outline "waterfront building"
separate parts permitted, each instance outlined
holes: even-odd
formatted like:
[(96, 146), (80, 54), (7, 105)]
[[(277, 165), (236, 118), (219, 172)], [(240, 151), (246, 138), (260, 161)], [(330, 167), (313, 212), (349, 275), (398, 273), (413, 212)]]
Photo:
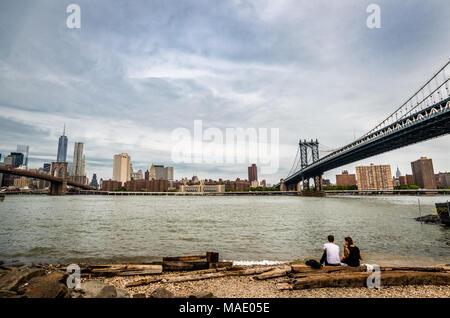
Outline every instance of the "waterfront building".
[(23, 163), (28, 169), (28, 162), (29, 150), (29, 146), (27, 145), (17, 145), (17, 153), (22, 153), (24, 157), (23, 159)]
[(131, 160), (130, 156), (126, 153), (122, 153), (120, 154), (114, 155), (113, 160), (113, 180), (121, 182), (122, 185), (126, 182), (131, 180)]
[(410, 185), (415, 185), (414, 179), (413, 175), (409, 174), (406, 175), (407, 184)]
[(147, 180), (149, 180), (149, 170), (146, 170), (145, 173), (144, 179)]
[(266, 187), (267, 185), (266, 180), (264, 179), (260, 182), (260, 186), (262, 187)]
[(328, 179), (322, 179), (322, 186), (329, 186), (331, 185), (331, 181)]
[(106, 191), (114, 191), (119, 189), (122, 187), (122, 183), (123, 182), (114, 180), (108, 179), (110, 180), (102, 180), (101, 189), (101, 190)]
[(450, 173), (448, 172), (438, 172), (440, 173), (436, 174), (437, 184), (439, 186), (445, 188), (449, 188), (450, 186)]
[(352, 186), (357, 184), (356, 181), (356, 175), (354, 174), (349, 174), (347, 170), (343, 170), (341, 175), (336, 175), (336, 185), (339, 186)]
[(26, 177), (19, 177), (21, 178), (14, 179), (14, 187), (21, 189), (28, 189), (30, 186), (30, 179), (29, 179)]
[(197, 193), (221, 193), (225, 192), (225, 185), (215, 184), (205, 184), (204, 181), (201, 181), (200, 184), (194, 185), (180, 185), (180, 192)]
[(390, 165), (378, 165), (370, 164), (370, 166), (360, 166), (356, 167), (356, 171), (357, 181), (358, 190), (392, 190), (393, 188), (392, 176), (391, 172)]
[(256, 164), (252, 164), (252, 165), (248, 167), (248, 179), (251, 184), (252, 181), (256, 181), (258, 180), (257, 175), (257, 168)]
[(143, 179), (139, 180), (133, 180), (127, 181), (124, 185), (127, 191), (138, 192), (167, 192), (168, 190), (168, 182), (169, 181), (160, 179), (148, 180)]
[(422, 157), (415, 161), (411, 162), (411, 166), (414, 180), (414, 184), (421, 188), (428, 189), (437, 189), (432, 160), (431, 158)]
[(67, 151), (68, 139), (66, 135), (65, 137), (65, 124), (64, 126), (63, 135), (59, 137), (57, 155), (57, 162), (66, 162), (67, 158)]

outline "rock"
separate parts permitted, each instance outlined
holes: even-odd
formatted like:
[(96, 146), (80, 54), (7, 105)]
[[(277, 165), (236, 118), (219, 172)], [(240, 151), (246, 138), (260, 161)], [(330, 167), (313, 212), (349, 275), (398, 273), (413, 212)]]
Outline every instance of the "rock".
[(146, 298), (146, 294), (144, 293), (135, 293), (134, 295), (133, 293), (133, 298)]
[(21, 296), (16, 293), (12, 291), (6, 290), (0, 290), (0, 298), (17, 298)]
[(19, 267), (9, 267), (4, 271), (0, 277), (0, 289), (4, 290), (15, 291), (22, 285), (28, 281), (35, 277), (41, 276), (45, 274), (45, 271), (41, 268), (34, 267), (30, 266), (23, 266)]
[(150, 298), (174, 298), (174, 294), (168, 290), (164, 288), (160, 287), (156, 289), (151, 293)]
[(46, 275), (34, 277), (27, 282), (22, 285), (18, 287), (18, 294), (22, 295), (27, 298), (70, 298), (70, 290), (66, 285), (66, 281), (68, 273), (57, 271), (59, 272), (52, 272)]
[(72, 298), (115, 298), (118, 296), (116, 288), (114, 286), (106, 284), (103, 282), (95, 280), (88, 280), (81, 283), (81, 288), (72, 290)]
[(215, 298), (214, 294), (211, 292), (206, 291), (202, 291), (194, 294), (192, 294), (187, 298)]
[(129, 293), (126, 289), (120, 288), (116, 288), (117, 296), (117, 298), (130, 298), (130, 294)]

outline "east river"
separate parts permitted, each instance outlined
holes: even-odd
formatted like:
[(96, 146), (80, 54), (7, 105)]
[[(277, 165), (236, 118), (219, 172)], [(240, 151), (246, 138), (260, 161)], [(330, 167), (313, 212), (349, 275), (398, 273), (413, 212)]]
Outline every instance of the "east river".
[(177, 256), (185, 254), (202, 254), (207, 251), (219, 251), (221, 259), (236, 261), (241, 264), (287, 261), (311, 258), (319, 259), (328, 234), (334, 234), (340, 247), (345, 236), (351, 236), (362, 251), (365, 263), (374, 263), (382, 265), (430, 265), (450, 263), (450, 229), (435, 225), (422, 224), (413, 219), (419, 215), (418, 198), (422, 207), (422, 215), (434, 213), (434, 203), (450, 201), (450, 196), (387, 196), (367, 197), (357, 196), (317, 198), (280, 196), (211, 197), (135, 196), (118, 197), (108, 196), (68, 196), (54, 197), (43, 195), (10, 196), (0, 203), (0, 261), (7, 263), (21, 262), (25, 263), (140, 262), (160, 260), (164, 256)]

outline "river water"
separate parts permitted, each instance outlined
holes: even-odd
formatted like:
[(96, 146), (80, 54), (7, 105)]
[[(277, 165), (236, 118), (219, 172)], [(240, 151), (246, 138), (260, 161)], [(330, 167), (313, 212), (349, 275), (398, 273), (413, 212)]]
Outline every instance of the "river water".
[(423, 215), (433, 213), (434, 203), (450, 200), (450, 196), (376, 196), (367, 197), (355, 196), (318, 198), (278, 196), (213, 197), (133, 196), (116, 197), (110, 196), (66, 196), (56, 197), (38, 195), (34, 196), (7, 196), (4, 202), (0, 202), (0, 260), (6, 263), (19, 262), (51, 263), (60, 262), (139, 262), (159, 260), (164, 256), (177, 256), (185, 254), (203, 254), (207, 251), (219, 251), (221, 259), (236, 261), (241, 264), (250, 264), (254, 262), (279, 262), (310, 258), (319, 259), (328, 234), (334, 234), (340, 247), (345, 236), (351, 236), (362, 251), (365, 263), (376, 263), (382, 265), (429, 265), (450, 263), (450, 229), (435, 225), (421, 224), (413, 219), (419, 215), (418, 198), (421, 202)]

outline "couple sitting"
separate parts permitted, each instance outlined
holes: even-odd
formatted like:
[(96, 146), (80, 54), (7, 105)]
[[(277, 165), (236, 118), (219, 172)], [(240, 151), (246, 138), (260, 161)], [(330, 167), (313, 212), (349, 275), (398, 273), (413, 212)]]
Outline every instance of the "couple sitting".
[(320, 261), (321, 266), (324, 262), (326, 266), (337, 266), (342, 265), (355, 267), (360, 266), (360, 260), (362, 260), (362, 256), (360, 251), (358, 247), (354, 245), (351, 237), (345, 237), (344, 245), (344, 255), (340, 259), (340, 250), (339, 246), (334, 243), (334, 236), (329, 234), (328, 239), (329, 243), (325, 243), (323, 250), (323, 255)]

